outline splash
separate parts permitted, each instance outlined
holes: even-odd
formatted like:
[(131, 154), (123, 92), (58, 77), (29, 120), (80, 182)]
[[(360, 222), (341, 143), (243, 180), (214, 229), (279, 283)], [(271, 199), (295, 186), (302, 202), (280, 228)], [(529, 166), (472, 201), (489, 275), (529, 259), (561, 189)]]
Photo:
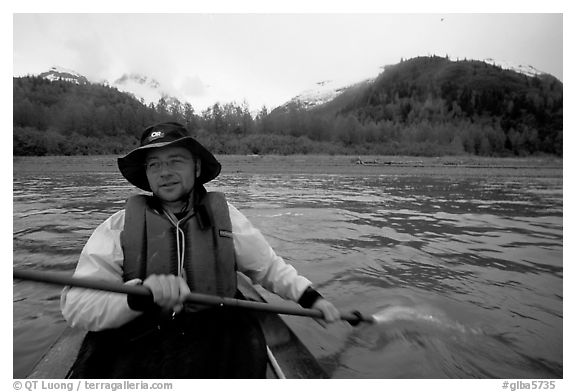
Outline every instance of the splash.
[(374, 320), (378, 324), (392, 323), (393, 322), (402, 320), (415, 321), (426, 321), (434, 323), (440, 322), (438, 316), (433, 314), (430, 310), (420, 307), (412, 307), (393, 305), (394, 306), (389, 306), (373, 315)]
[(449, 318), (441, 311), (427, 307), (419, 306), (412, 307), (397, 305), (392, 305), (383, 309), (372, 316), (376, 325), (388, 325), (397, 322), (404, 321), (422, 323), (435, 326), (441, 329), (450, 330), (456, 330), (463, 333), (481, 334), (483, 330), (465, 326)]

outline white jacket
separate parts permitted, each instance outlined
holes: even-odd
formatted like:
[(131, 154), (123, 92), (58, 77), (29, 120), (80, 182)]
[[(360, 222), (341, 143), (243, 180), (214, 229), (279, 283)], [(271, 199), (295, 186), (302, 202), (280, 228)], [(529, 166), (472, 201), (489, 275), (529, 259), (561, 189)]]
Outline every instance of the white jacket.
[[(238, 270), (246, 275), (254, 282), (286, 299), (297, 301), (307, 287), (312, 284), (309, 280), (299, 275), (297, 271), (274, 252), (259, 230), (254, 227), (247, 218), (232, 205), (228, 204), (232, 226)], [(139, 316), (142, 312), (134, 311), (128, 307), (126, 294), (113, 293), (80, 288), (72, 288), (66, 287), (61, 294), (61, 311), (69, 325), (92, 331), (97, 331), (119, 327)], [(123, 283), (123, 253), (119, 235), (123, 231), (125, 211), (121, 210), (113, 215), (97, 227), (83, 249), (73, 277), (87, 277)], [(126, 283), (136, 284), (137, 280)]]

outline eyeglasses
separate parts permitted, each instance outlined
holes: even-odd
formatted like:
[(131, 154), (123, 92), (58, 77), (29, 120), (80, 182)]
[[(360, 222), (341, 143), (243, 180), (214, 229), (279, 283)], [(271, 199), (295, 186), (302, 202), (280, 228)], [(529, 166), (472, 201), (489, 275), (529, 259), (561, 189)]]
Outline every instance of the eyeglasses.
[(170, 170), (180, 171), (190, 166), (191, 161), (190, 159), (180, 158), (174, 158), (166, 161), (156, 160), (149, 161), (144, 164), (146, 171), (152, 174), (160, 173), (164, 165)]

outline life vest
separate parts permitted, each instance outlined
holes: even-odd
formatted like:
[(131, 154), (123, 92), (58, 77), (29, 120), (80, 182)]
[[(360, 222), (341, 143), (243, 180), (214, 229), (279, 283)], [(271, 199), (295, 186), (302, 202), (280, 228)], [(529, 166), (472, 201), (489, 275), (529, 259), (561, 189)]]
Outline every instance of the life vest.
[(169, 274), (178, 275), (179, 261), (183, 254), (183, 271), (188, 285), (193, 292), (230, 297), (234, 297), (237, 288), (236, 271), (236, 264), (231, 222), (225, 197), (222, 193), (210, 192), (204, 194), (195, 211), (189, 213), (176, 224), (172, 222), (161, 208), (154, 208), (154, 197), (139, 195), (129, 198), (126, 205), (124, 230), (121, 234), (121, 242), (124, 254), (124, 281), (138, 278), (143, 280), (153, 274)]

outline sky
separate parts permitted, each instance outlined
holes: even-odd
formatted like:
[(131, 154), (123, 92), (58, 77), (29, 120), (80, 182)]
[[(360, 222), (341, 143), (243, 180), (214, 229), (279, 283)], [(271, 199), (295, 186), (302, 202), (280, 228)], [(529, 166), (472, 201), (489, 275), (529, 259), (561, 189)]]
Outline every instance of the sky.
[(563, 81), (563, 16), (559, 13), (500, 13), (312, 13), (148, 13), (144, 14), (64, 13), (32, 13), (13, 14), (13, 76), (42, 73), (54, 65), (73, 70), (94, 81), (105, 80), (113, 82), (125, 73), (138, 73), (156, 79), (168, 93), (190, 103), (198, 112), (216, 102), (247, 102), (252, 110), (276, 107), (320, 82), (330, 80), (339, 83), (351, 83), (378, 76), (383, 66), (418, 56), (434, 55), (481, 60), (488, 58), (524, 65), (530, 65)]

